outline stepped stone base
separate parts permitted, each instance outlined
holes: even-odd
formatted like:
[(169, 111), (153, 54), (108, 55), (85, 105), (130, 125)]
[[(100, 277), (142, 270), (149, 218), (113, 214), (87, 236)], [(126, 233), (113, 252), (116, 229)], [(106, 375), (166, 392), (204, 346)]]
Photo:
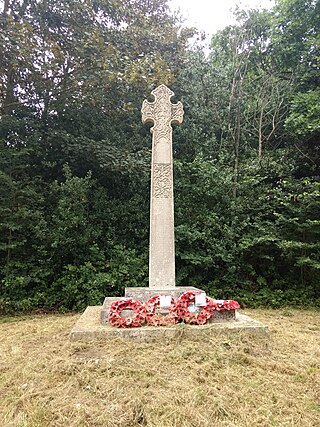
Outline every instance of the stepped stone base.
[(91, 341), (107, 339), (114, 337), (119, 337), (144, 342), (154, 341), (160, 339), (174, 339), (180, 337), (192, 338), (193, 337), (200, 337), (204, 339), (208, 336), (214, 336), (221, 333), (225, 334), (235, 332), (268, 333), (268, 327), (260, 322), (236, 311), (235, 319), (224, 321), (211, 323), (201, 326), (183, 324), (183, 323), (168, 327), (157, 327), (147, 326), (135, 328), (114, 328), (107, 324), (103, 325), (100, 320), (101, 306), (89, 306), (82, 315), (70, 333), (70, 339), (74, 341)]

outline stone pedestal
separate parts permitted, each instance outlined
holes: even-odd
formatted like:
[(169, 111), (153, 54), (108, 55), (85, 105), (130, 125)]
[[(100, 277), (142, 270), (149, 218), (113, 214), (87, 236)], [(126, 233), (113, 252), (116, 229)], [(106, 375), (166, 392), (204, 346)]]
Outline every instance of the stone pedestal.
[(70, 333), (70, 339), (76, 341), (80, 340), (92, 342), (98, 340), (117, 338), (131, 339), (140, 342), (150, 342), (159, 340), (164, 341), (174, 339), (181, 340), (182, 338), (191, 339), (206, 339), (217, 336), (217, 334), (242, 333), (248, 333), (249, 335), (253, 333), (268, 333), (268, 327), (260, 322), (238, 312), (236, 314), (235, 319), (228, 321), (221, 321), (199, 326), (195, 325), (179, 324), (168, 327), (159, 327), (145, 326), (138, 328), (116, 328), (112, 327), (108, 324), (102, 324), (99, 320), (99, 314), (101, 311), (101, 306), (89, 306), (82, 315)]
[(225, 322), (232, 321), (236, 319), (236, 310), (224, 310), (220, 311), (215, 311), (214, 314), (214, 316), (207, 322), (210, 323)]
[(145, 302), (153, 296), (156, 295), (168, 295), (172, 296), (175, 300), (179, 298), (182, 294), (189, 291), (198, 292), (204, 292), (199, 289), (194, 287), (184, 287), (181, 286), (172, 288), (164, 289), (155, 289), (143, 287), (131, 287), (125, 289), (125, 297), (129, 298), (133, 298), (138, 300), (142, 302)]
[(104, 300), (101, 310), (100, 315), (100, 319), (102, 324), (104, 324), (108, 323), (108, 317), (111, 304), (116, 301), (119, 300), (119, 297), (106, 297)]

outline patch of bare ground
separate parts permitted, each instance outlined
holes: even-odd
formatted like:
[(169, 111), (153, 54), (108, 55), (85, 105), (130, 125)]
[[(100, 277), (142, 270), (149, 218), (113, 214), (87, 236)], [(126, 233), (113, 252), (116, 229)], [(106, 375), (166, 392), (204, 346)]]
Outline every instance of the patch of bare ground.
[(232, 427), (279, 426), (320, 427), (320, 312), (288, 310), (247, 310), (247, 314), (269, 325), (270, 335), (252, 335), (248, 334), (218, 335), (214, 338), (199, 340), (176, 339), (171, 341), (144, 344), (116, 339), (96, 343), (71, 343), (67, 337), (78, 316), (64, 316), (50, 315), (27, 318), (22, 320), (12, 319), (0, 325), (0, 426), (5, 427), (112, 427), (148, 426), (153, 427)]

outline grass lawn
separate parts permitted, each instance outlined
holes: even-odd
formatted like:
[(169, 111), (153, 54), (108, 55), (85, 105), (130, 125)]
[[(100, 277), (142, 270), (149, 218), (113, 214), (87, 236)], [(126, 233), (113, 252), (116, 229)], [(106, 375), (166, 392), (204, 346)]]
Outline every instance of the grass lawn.
[(269, 325), (270, 335), (256, 336), (247, 334), (221, 335), (205, 340), (194, 340), (176, 339), (168, 342), (138, 343), (116, 339), (95, 343), (71, 343), (67, 336), (79, 315), (52, 315), (17, 318), (0, 318), (0, 427), (86, 427), (136, 426), (169, 427), (211, 427), (300, 426), (320, 427), (320, 311), (278, 310), (245, 310), (246, 313)]

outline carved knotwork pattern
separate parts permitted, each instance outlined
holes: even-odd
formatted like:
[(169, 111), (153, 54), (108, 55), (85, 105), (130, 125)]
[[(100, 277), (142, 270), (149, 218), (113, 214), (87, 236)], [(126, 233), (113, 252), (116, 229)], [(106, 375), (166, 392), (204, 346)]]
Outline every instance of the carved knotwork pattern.
[(168, 97), (165, 91), (161, 91), (161, 92), (157, 94), (157, 101), (154, 106), (154, 117), (155, 117), (153, 130), (154, 134), (154, 143), (156, 146), (159, 140), (163, 138), (169, 143), (171, 139), (172, 130), (171, 123), (171, 104), (166, 98)]
[(172, 132), (171, 123), (181, 124), (183, 120), (183, 107), (181, 102), (174, 104), (170, 103), (170, 99), (174, 94), (169, 88), (164, 85), (161, 85), (151, 93), (155, 96), (155, 101), (151, 103), (145, 100), (142, 106), (142, 119), (144, 123), (149, 122), (155, 123), (151, 131), (154, 133), (154, 143), (156, 146), (160, 139), (164, 139), (169, 143), (171, 142)]
[(159, 163), (153, 165), (153, 197), (158, 198), (167, 198), (171, 197), (172, 193), (172, 172), (170, 164), (163, 164)]

